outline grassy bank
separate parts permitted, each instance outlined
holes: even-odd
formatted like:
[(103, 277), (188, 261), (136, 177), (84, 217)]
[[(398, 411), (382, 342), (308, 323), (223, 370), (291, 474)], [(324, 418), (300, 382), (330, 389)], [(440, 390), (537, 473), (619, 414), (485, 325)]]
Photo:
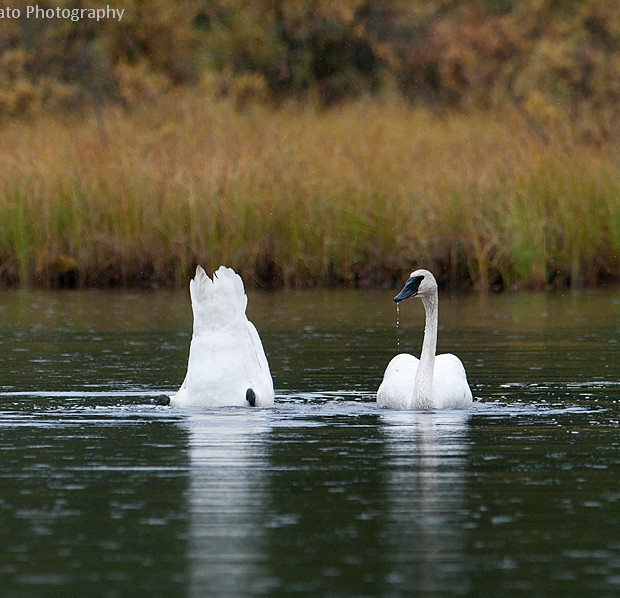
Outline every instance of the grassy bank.
[(620, 172), (617, 145), (591, 145), (573, 140), (559, 125), (549, 130), (545, 141), (516, 113), (434, 116), (423, 110), (412, 110), (400, 101), (362, 101), (325, 112), (295, 106), (274, 111), (258, 106), (236, 111), (231, 102), (206, 100), (186, 92), (132, 113), (112, 109), (81, 119), (41, 117), (30, 123), (4, 123), (0, 137), (0, 280), (9, 285), (185, 285), (197, 262), (212, 270), (222, 263), (236, 268), (250, 284), (276, 285), (381, 284), (393, 281), (414, 266), (432, 267), (447, 285), (480, 288), (531, 286), (593, 285), (620, 278)]

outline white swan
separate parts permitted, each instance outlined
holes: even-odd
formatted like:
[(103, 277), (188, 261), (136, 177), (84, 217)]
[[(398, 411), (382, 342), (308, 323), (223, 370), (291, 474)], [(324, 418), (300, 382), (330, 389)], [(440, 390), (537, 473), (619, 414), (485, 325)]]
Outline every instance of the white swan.
[(171, 397), (163, 395), (157, 400), (158, 404), (179, 406), (192, 405), (225, 406), (272, 406), (274, 402), (274, 391), (272, 378), (262, 344), (256, 328), (246, 317), (247, 298), (241, 277), (231, 269), (222, 266), (215, 272), (212, 281), (198, 265), (194, 279), (190, 281), (190, 292), (194, 321), (186, 377), (178, 392)]
[(402, 409), (467, 408), (472, 402), (472, 395), (463, 365), (459, 358), (451, 354), (436, 355), (438, 315), (438, 295), (436, 279), (428, 270), (421, 269), (413, 272), (402, 290), (393, 300), (397, 303), (407, 298), (416, 296), (420, 297), (425, 308), (426, 320), (423, 343), (420, 360), (409, 354), (399, 354), (392, 359), (385, 370), (384, 377), (377, 392), (377, 402), (379, 406)]

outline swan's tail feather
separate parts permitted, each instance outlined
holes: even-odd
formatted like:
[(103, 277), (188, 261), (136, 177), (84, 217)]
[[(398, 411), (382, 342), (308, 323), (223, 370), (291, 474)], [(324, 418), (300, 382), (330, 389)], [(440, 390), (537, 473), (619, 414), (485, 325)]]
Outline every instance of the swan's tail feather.
[(198, 265), (194, 278), (190, 282), (190, 294), (192, 306), (199, 305), (201, 301), (205, 300), (209, 293), (209, 287), (212, 286), (212, 281), (207, 275), (202, 267)]
[(244, 287), (241, 277), (231, 268), (220, 266), (214, 274), (213, 282), (215, 286), (222, 285), (226, 285), (232, 294), (239, 298), (243, 298), (244, 304), (246, 301)]
[(202, 267), (198, 265), (194, 279), (190, 281), (190, 294), (194, 319), (194, 331), (204, 328), (218, 328), (240, 317), (244, 319), (247, 300), (241, 278), (233, 269), (222, 266), (215, 272), (211, 280)]

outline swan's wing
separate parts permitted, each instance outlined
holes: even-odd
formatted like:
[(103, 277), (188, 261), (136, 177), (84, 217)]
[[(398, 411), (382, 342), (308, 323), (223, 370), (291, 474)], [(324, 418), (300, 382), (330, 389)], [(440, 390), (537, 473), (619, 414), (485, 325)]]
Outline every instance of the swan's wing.
[(250, 354), (258, 370), (260, 371), (269, 373), (269, 368), (267, 360), (261, 340), (257, 330), (253, 323), (246, 319), (247, 328), (250, 341)]
[(268, 363), (260, 337), (256, 328), (253, 323), (246, 319), (247, 330), (249, 338), (249, 343), (247, 347), (248, 357), (247, 369), (249, 385), (256, 393), (258, 406), (268, 406), (273, 405), (274, 397), (273, 381), (270, 372)]
[(407, 409), (411, 408), (412, 397), (415, 377), (419, 363), (418, 359), (412, 355), (403, 353), (395, 356), (388, 365), (385, 371), (383, 379), (377, 393), (377, 404), (383, 407), (399, 409)]
[(472, 394), (467, 379), (464, 367), (460, 359), (452, 354), (441, 354), (436, 357), (433, 378), (433, 400), (437, 408), (463, 408), (469, 406), (472, 401)]

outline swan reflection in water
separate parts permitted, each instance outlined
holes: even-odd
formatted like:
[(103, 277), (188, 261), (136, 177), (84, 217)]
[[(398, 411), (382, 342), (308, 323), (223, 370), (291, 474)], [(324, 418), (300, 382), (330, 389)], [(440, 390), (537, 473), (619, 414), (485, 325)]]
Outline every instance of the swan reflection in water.
[[(306, 418), (280, 428), (271, 409), (224, 408), (195, 412), (187, 419), (190, 429), (191, 479), (188, 497), (191, 516), (188, 549), (192, 595), (253, 595), (286, 588), (323, 589), (358, 583), (360, 590), (381, 587), (398, 592), (410, 588), (425, 592), (448, 592), (454, 587), (464, 587), (462, 519), (466, 506), (464, 498), (464, 472), (467, 456), (469, 411), (412, 412), (381, 410), (374, 421), (381, 431), (381, 448), (375, 456), (369, 452), (379, 447), (371, 442), (373, 425), (340, 428), (314, 427)], [(280, 461), (274, 445), (296, 447), (296, 458)], [(358, 466), (363, 460), (369, 468), (361, 479)], [(365, 575), (370, 586), (366, 587), (362, 580)], [(309, 433), (314, 442), (308, 446)]]
[(387, 516), (386, 550), (394, 555), (387, 581), (399, 587), (404, 585), (413, 591), (426, 593), (455, 591), (456, 587), (463, 591), (467, 583), (462, 565), (464, 547), (462, 518), (466, 508), (464, 476), (468, 449), (469, 411), (449, 411), (417, 412), (386, 411), (380, 414), (384, 424), (385, 439)]
[(250, 595), (256, 591), (265, 558), (265, 546), (264, 529), (260, 526), (268, 468), (265, 455), (264, 438), (268, 425), (264, 411), (249, 411), (245, 408), (206, 409), (192, 414), (188, 419), (190, 430), (191, 476), (189, 494), (190, 515), (189, 548), (189, 561), (191, 585), (190, 595)]

